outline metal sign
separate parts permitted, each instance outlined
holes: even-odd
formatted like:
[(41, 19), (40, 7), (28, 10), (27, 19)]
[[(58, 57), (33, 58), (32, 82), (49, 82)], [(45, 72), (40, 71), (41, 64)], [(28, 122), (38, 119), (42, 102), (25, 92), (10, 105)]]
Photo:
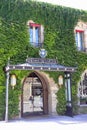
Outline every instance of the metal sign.
[(56, 59), (52, 59), (42, 58), (27, 58), (26, 61), (27, 63), (32, 64), (30, 63), (34, 63), (43, 64), (41, 63), (48, 64), (57, 64), (57, 63)]

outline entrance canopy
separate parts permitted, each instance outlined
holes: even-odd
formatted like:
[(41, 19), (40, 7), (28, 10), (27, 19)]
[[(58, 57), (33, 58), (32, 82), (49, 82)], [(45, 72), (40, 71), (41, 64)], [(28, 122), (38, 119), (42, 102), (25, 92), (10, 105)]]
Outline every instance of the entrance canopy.
[(71, 72), (75, 72), (76, 71), (76, 67), (69, 67), (58, 64), (56, 60), (54, 59), (40, 58), (27, 58), (25, 63), (24, 64), (20, 64), (14, 65), (8, 64), (5, 68), (5, 70), (6, 72), (12, 70), (37, 70), (52, 71), (56, 71)]
[[(10, 74), (9, 76), (9, 71), (14, 70), (36, 70), (51, 71), (61, 71), (69, 73), (74, 72), (76, 71), (76, 67), (69, 67), (58, 64), (56, 60), (55, 59), (39, 58), (27, 58), (25, 63), (23, 64), (12, 65), (8, 63), (6, 67), (5, 66), (6, 78), (6, 105), (5, 120), (7, 123), (8, 119), (8, 96), (9, 82)], [(67, 87), (66, 85), (67, 91), (67, 95), (68, 93), (67, 97), (69, 97), (68, 101), (66, 102), (69, 102), (69, 106), (68, 106), (70, 110), (70, 114), (72, 115), (72, 109), (71, 105), (72, 107), (71, 96), (71, 83), (69, 77), (70, 73), (69, 75), (67, 74), (66, 80), (67, 84), (66, 82)]]

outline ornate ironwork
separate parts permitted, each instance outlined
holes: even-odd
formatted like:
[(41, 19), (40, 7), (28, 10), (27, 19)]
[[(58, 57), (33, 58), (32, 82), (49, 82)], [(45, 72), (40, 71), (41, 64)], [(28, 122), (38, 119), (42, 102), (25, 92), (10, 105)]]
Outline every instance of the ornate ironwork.
[(56, 59), (52, 59), (40, 58), (27, 58), (25, 63), (24, 64), (20, 64), (14, 65), (8, 64), (5, 68), (5, 72), (12, 70), (37, 70), (52, 71), (56, 71), (71, 72), (75, 72), (77, 68), (75, 67), (69, 67), (58, 64)]

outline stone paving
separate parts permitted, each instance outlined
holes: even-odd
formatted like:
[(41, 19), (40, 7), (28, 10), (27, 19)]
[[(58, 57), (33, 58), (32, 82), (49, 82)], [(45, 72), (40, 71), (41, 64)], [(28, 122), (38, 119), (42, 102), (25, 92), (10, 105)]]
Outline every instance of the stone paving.
[(67, 130), (72, 129), (76, 130), (79, 129), (79, 130), (84, 129), (84, 130), (86, 129), (87, 130), (87, 114), (83, 114), (81, 115), (77, 115), (73, 117), (63, 116), (45, 116), (39, 117), (41, 116), (34, 117), (24, 118), (13, 120), (9, 120), (8, 122), (2, 121), (0, 121), (0, 130), (5, 130), (9, 129), (7, 130), (17, 129), (15, 130), (19, 129), (23, 129), (38, 130), (36, 129), (41, 130), (39, 129), (43, 130), (47, 129), (48, 130), (48, 129), (53, 130), (59, 130), (57, 129), (61, 130), (60, 129), (64, 130), (67, 129)]

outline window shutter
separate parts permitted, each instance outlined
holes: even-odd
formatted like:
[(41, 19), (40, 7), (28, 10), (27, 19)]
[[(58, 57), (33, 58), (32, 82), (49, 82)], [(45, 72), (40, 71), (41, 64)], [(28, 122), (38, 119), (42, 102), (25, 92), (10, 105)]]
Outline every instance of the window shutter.
[(41, 45), (41, 47), (44, 42), (44, 28), (41, 24), (39, 31), (39, 42)]

